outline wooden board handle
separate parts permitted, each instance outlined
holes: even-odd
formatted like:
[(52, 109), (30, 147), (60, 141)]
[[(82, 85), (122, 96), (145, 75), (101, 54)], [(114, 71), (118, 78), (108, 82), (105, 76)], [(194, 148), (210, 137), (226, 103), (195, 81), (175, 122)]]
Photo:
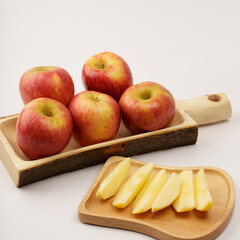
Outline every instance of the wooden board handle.
[(225, 120), (231, 117), (231, 105), (229, 100), (225, 94), (223, 93), (218, 93), (216, 94), (210, 94), (201, 96), (186, 100), (177, 101), (177, 105), (182, 109), (195, 120), (198, 125), (202, 125), (221, 121)]

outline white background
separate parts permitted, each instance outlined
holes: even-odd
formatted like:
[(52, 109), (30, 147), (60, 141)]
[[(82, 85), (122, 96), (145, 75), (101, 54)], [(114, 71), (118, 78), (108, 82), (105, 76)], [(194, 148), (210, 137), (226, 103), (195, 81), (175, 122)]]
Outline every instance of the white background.
[[(81, 80), (81, 70), (84, 63), (93, 54), (103, 51), (112, 51), (123, 57), (131, 68), (135, 83), (149, 80), (160, 83), (169, 89), (176, 99), (185, 99), (210, 93), (225, 92), (230, 99), (233, 111), (232, 118), (228, 121), (199, 128), (198, 144), (164, 151), (160, 151), (133, 157), (136, 159), (171, 166), (194, 166), (205, 165), (223, 168), (233, 177), (236, 190), (236, 204), (230, 223), (218, 239), (238, 240), (240, 236), (240, 207), (239, 200), (240, 161), (239, 156), (240, 110), (239, 97), (240, 83), (240, 0), (165, 1), (154, 0), (142, 1), (123, 0), (119, 1), (104, 0), (98, 1), (56, 0), (26, 1), (0, 0), (0, 117), (20, 112), (23, 107), (19, 92), (18, 86), (21, 75), (30, 68), (41, 65), (56, 65), (65, 68), (74, 80), (76, 92), (84, 90)], [(17, 189), (1, 161), (0, 162), (0, 240), (60, 239), (152, 239), (147, 236), (133, 232), (93, 226), (81, 223), (78, 219), (77, 210), (80, 203), (103, 165), (99, 165), (54, 177)]]

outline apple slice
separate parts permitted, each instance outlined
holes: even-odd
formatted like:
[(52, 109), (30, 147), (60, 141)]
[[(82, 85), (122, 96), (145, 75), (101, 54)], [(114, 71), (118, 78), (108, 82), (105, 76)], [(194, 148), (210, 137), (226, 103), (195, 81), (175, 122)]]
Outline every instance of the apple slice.
[(139, 169), (124, 183), (115, 197), (112, 204), (116, 207), (119, 208), (124, 208), (130, 204), (130, 203), (138, 193), (146, 182), (152, 172), (154, 166), (152, 163), (148, 163)]
[(102, 199), (106, 199), (115, 195), (121, 186), (127, 179), (129, 175), (131, 162), (130, 164), (130, 158), (126, 158), (126, 159), (119, 163), (109, 175), (104, 180), (101, 184), (96, 194), (96, 196)]
[(171, 205), (173, 201), (177, 198), (180, 192), (180, 188), (181, 186), (179, 176), (173, 172), (160, 192), (155, 200), (152, 205), (152, 212), (155, 212), (162, 209), (167, 207)]
[(204, 170), (202, 169), (200, 169), (196, 175), (193, 182), (194, 188), (195, 204), (195, 208), (200, 211), (206, 211), (212, 208), (213, 202), (209, 189), (208, 184), (205, 178)]
[(167, 178), (167, 174), (165, 170), (163, 169), (149, 179), (137, 196), (135, 200), (133, 205), (132, 214), (137, 214), (142, 213), (151, 209), (152, 204), (156, 198), (159, 193), (166, 182)]
[(181, 184), (181, 188), (180, 193), (176, 200), (173, 202), (173, 206), (177, 212), (184, 212), (193, 210), (195, 206), (194, 194), (193, 183), (193, 174), (192, 170), (183, 170), (179, 175), (180, 180)]

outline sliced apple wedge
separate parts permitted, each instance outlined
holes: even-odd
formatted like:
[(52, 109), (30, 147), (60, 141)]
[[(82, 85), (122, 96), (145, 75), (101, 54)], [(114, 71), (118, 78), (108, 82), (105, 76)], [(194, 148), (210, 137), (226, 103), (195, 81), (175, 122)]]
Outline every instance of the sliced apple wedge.
[(130, 203), (138, 193), (146, 182), (152, 172), (154, 166), (152, 163), (148, 163), (139, 169), (124, 183), (116, 195), (114, 199), (112, 205), (118, 208), (124, 208), (130, 204)]
[(177, 212), (184, 212), (189, 211), (194, 209), (195, 205), (194, 195), (193, 182), (193, 174), (192, 170), (183, 170), (179, 175), (180, 180), (181, 184), (181, 189), (179, 195), (175, 201), (173, 202), (173, 206)]
[(195, 204), (195, 208), (200, 211), (206, 211), (212, 208), (213, 202), (209, 189), (208, 184), (205, 178), (205, 174), (203, 169), (200, 169), (196, 175), (193, 182), (194, 188)]
[(131, 162), (130, 164), (130, 158), (126, 158), (126, 159), (119, 163), (109, 175), (104, 180), (101, 184), (96, 194), (96, 196), (102, 199), (106, 199), (115, 195), (124, 182), (126, 181), (129, 175)]
[(152, 212), (155, 212), (162, 209), (167, 207), (171, 205), (173, 201), (177, 198), (180, 192), (180, 181), (179, 176), (175, 173), (173, 172), (167, 181), (158, 195), (152, 205)]
[(137, 196), (135, 200), (133, 205), (132, 214), (137, 214), (142, 213), (151, 209), (153, 203), (159, 193), (166, 182), (167, 178), (167, 174), (165, 170), (163, 169), (149, 179)]

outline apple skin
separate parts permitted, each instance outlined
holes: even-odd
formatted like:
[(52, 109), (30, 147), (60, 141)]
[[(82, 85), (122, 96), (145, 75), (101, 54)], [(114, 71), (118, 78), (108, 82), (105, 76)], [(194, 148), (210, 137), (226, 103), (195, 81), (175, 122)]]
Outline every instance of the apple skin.
[(26, 104), (24, 108), (21, 112), (17, 120), (16, 133), (17, 142), (20, 148), (27, 157), (31, 159), (37, 159), (45, 157), (56, 154), (60, 152), (66, 147), (70, 140), (72, 135), (73, 127), (73, 123), (71, 115), (67, 108), (61, 103), (55, 100), (48, 98), (38, 98)]
[(74, 95), (74, 84), (72, 79), (68, 72), (62, 68), (53, 66), (43, 66), (39, 67), (35, 67), (25, 72), (22, 76), (20, 80), (19, 88), (21, 97), (25, 105), (26, 104), (34, 99), (44, 97), (51, 98), (56, 100), (67, 106)]
[(121, 57), (113, 53), (109, 52), (102, 52), (93, 56), (87, 60), (83, 67), (82, 72), (82, 78), (84, 86), (88, 90), (92, 90), (100, 92), (107, 94), (111, 96), (118, 102), (122, 94), (127, 88), (133, 84), (132, 74), (128, 65)]
[(74, 131), (73, 135), (76, 141), (82, 146), (86, 146), (106, 141), (113, 139), (116, 135), (118, 131), (120, 125), (121, 117), (119, 106), (117, 102), (110, 96), (105, 94), (94, 91), (84, 91), (77, 94), (71, 101), (69, 105), (69, 110), (73, 118), (73, 125)]
[(175, 102), (173, 97), (171, 93), (165, 88), (161, 85), (157, 83), (151, 82), (143, 82), (138, 84), (137, 84), (130, 87), (124, 92), (119, 102), (122, 117), (124, 124), (128, 130), (134, 134), (138, 134), (144, 132), (158, 130), (167, 126), (171, 122), (174, 117), (175, 113)]

